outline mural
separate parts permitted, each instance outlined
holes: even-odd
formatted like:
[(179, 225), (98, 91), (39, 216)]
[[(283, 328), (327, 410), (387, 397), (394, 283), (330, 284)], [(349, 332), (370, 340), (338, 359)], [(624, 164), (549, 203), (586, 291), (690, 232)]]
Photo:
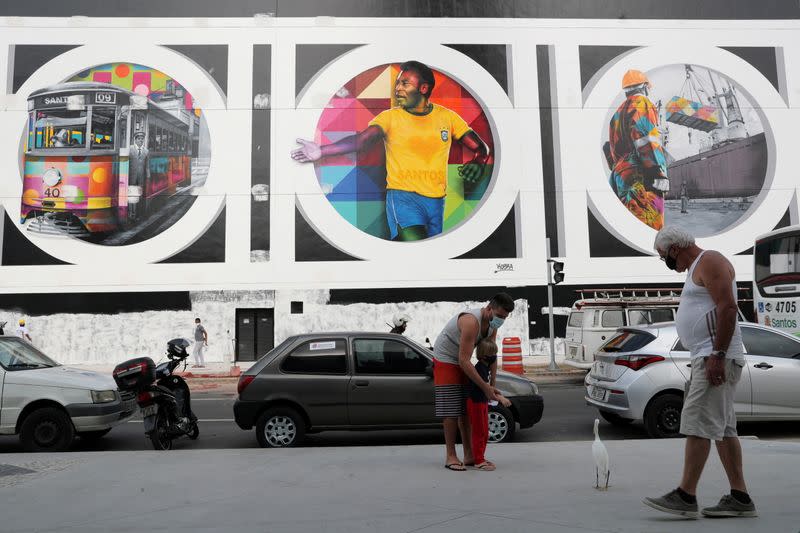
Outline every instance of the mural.
[(613, 113), (604, 139), (603, 150), (610, 171), (609, 185), (628, 210), (645, 224), (657, 230), (666, 224), (675, 225), (691, 231), (697, 237), (706, 237), (723, 232), (744, 217), (763, 188), (767, 166), (767, 148), (763, 125), (756, 106), (733, 80), (724, 74), (696, 65), (684, 64), (660, 67), (646, 73), (636, 70), (626, 72), (621, 83), (625, 97)]
[(92, 67), (59, 84), (36, 90), (29, 96), (20, 223), (25, 230), (42, 234), (76, 237), (93, 243), (115, 246), (144, 241), (168, 228), (188, 210), (194, 201), (193, 191), (205, 182), (210, 160), (210, 138), (200, 109), (196, 108), (192, 96), (175, 80), (160, 71), (138, 64), (114, 63)]
[(473, 213), (486, 192), (492, 176), (494, 143), (486, 112), (466, 88), (445, 74), (416, 61), (401, 64), (387, 64), (374, 67), (353, 78), (330, 99), (319, 120), (313, 141), (297, 140), (300, 145), (291, 156), (300, 163), (314, 162), (318, 180), (324, 193), (338, 213), (354, 226), (375, 237), (400, 241), (409, 241), (430, 238), (453, 229)]

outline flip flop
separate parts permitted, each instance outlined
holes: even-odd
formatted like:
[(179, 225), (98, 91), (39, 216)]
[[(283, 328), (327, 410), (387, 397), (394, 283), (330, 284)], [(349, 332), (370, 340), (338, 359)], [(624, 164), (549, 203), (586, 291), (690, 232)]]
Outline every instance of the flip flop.
[(466, 471), (466, 468), (463, 463), (450, 463), (452, 464), (447, 464), (446, 463), (445, 468), (452, 471)]
[(492, 463), (488, 461), (473, 466), (477, 470), (488, 471), (492, 471), (496, 470), (496, 466)]
[[(473, 462), (465, 462), (464, 465), (468, 467), (475, 467), (475, 463)], [(480, 464), (488, 464), (494, 466), (496, 466), (492, 461), (486, 460), (482, 463)]]

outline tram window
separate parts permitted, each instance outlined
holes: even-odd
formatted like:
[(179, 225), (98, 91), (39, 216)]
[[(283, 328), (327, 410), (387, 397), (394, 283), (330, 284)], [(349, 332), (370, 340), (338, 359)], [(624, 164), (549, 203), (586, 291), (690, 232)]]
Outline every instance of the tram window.
[(73, 146), (81, 147), (85, 146), (86, 124), (86, 111), (72, 111), (64, 109), (35, 110), (35, 120), (33, 124), (33, 142), (31, 148), (41, 149), (66, 148)]
[(99, 106), (93, 106), (92, 113), (91, 149), (108, 149), (114, 147), (115, 107)]
[(120, 115), (119, 124), (119, 130), (120, 148), (126, 148), (128, 145), (128, 131), (127, 133), (128, 116), (124, 113)]
[(169, 131), (168, 134), (169, 151), (174, 152), (175, 150), (175, 135), (173, 131)]
[(155, 140), (156, 128), (155, 124), (151, 121), (148, 128), (149, 132), (148, 139), (148, 149), (153, 152), (155, 148)]
[(161, 127), (157, 125), (156, 130), (156, 138), (155, 143), (156, 147), (156, 151), (162, 151), (163, 147), (162, 142), (162, 137), (163, 131)]

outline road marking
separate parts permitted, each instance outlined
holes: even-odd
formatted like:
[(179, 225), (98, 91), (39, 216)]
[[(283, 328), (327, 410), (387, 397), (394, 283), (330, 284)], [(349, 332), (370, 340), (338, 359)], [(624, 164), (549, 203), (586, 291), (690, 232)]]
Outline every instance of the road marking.
[[(199, 419), (198, 422), (235, 422), (235, 419)], [(143, 423), (143, 420), (129, 420), (128, 423)]]

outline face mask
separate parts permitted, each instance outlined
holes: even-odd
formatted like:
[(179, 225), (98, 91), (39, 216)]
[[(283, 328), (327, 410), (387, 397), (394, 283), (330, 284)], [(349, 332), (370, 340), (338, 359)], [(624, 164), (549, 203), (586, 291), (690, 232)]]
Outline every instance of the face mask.
[(503, 324), (505, 320), (502, 318), (495, 316), (490, 320), (489, 325), (492, 329), (499, 329)]
[(670, 250), (668, 250), (666, 255), (664, 259), (664, 261), (667, 267), (671, 270), (675, 271), (677, 266), (677, 259), (670, 256), (669, 253)]
[(494, 356), (486, 356), (483, 358), (487, 366), (490, 366), (496, 362), (498, 357), (497, 355), (492, 355)]

